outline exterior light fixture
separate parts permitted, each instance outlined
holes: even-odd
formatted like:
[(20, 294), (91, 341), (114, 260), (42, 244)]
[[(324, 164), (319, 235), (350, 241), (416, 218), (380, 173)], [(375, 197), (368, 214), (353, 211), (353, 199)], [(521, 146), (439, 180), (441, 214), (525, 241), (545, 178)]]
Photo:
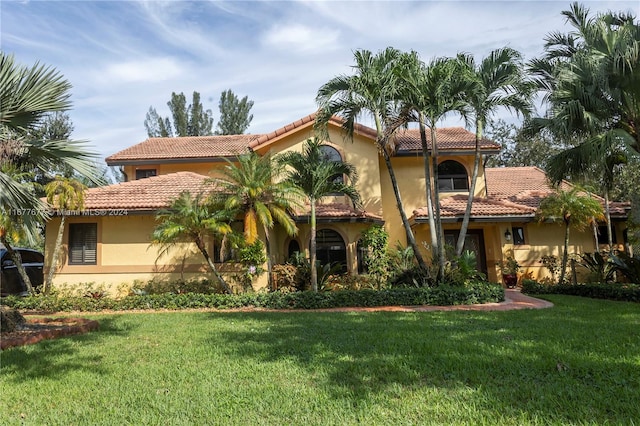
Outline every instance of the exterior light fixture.
[(509, 229), (507, 229), (504, 234), (505, 240), (507, 241), (511, 241), (512, 237), (512, 235)]

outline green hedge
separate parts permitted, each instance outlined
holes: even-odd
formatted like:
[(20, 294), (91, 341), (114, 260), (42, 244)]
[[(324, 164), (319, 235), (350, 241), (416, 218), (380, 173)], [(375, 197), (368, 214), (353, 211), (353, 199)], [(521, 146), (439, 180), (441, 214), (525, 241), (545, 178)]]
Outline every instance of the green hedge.
[(529, 294), (560, 294), (621, 301), (640, 302), (640, 286), (636, 284), (623, 284), (619, 283), (611, 284), (602, 284), (598, 283), (584, 284), (568, 284), (544, 285), (533, 280), (523, 280), (522, 287), (522, 292)]
[(2, 299), (2, 304), (22, 310), (32, 310), (48, 312), (71, 311), (85, 311), (149, 309), (170, 309), (175, 310), (193, 308), (212, 308), (223, 309), (249, 307), (272, 309), (309, 309), (347, 307), (362, 307), (412, 305), (456, 305), (495, 302), (504, 301), (504, 290), (500, 285), (480, 282), (464, 287), (445, 286), (429, 288), (402, 288), (379, 290), (335, 291), (314, 293), (309, 291), (286, 293), (275, 292), (269, 293), (247, 293), (234, 295), (189, 293), (185, 294), (175, 294), (171, 293), (150, 295), (129, 296), (122, 299), (101, 298), (40, 296), (23, 298), (9, 297)]

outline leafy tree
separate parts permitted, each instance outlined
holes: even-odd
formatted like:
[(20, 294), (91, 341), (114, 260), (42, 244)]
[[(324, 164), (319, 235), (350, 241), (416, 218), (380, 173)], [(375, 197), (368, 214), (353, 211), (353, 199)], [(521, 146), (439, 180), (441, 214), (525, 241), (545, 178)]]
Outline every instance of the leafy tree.
[(84, 198), (87, 187), (78, 180), (58, 175), (44, 187), (47, 197), (47, 201), (51, 206), (57, 210), (61, 220), (58, 230), (49, 271), (45, 280), (43, 291), (45, 295), (49, 293), (55, 273), (63, 237), (66, 216), (66, 212), (72, 210), (82, 210), (84, 207)]
[(559, 191), (549, 196), (542, 201), (536, 213), (539, 222), (550, 221), (560, 221), (565, 225), (564, 245), (561, 269), (560, 283), (564, 283), (568, 258), (568, 249), (570, 233), (570, 228), (574, 228), (580, 230), (588, 226), (595, 220), (603, 220), (604, 218), (602, 207), (598, 201), (592, 197), (583, 194), (575, 187), (568, 191)]
[(213, 119), (211, 110), (205, 110), (200, 100), (200, 93), (194, 90), (192, 97), (192, 103), (187, 106), (186, 97), (183, 92), (178, 94), (172, 92), (171, 99), (167, 104), (170, 110), (173, 120), (161, 117), (153, 107), (149, 107), (144, 124), (149, 137), (198, 136), (205, 136), (212, 135)]
[(400, 118), (398, 80), (394, 68), (402, 54), (399, 50), (389, 47), (375, 55), (367, 50), (357, 50), (354, 54), (355, 63), (353, 75), (340, 75), (333, 78), (319, 88), (316, 99), (319, 108), (316, 120), (316, 128), (323, 137), (328, 138), (327, 125), (334, 115), (342, 119), (347, 138), (352, 140), (357, 120), (366, 115), (374, 120), (376, 132), (376, 143), (380, 153), (383, 157), (391, 182), (397, 206), (405, 231), (407, 242), (412, 248), (420, 269), (426, 269), (426, 265), (417, 246), (416, 241), (404, 208), (397, 180), (390, 158), (396, 151), (393, 134), (402, 125)]
[(318, 291), (318, 280), (316, 264), (317, 255), (316, 232), (316, 208), (321, 198), (330, 194), (341, 193), (348, 197), (354, 204), (359, 205), (360, 197), (355, 186), (357, 175), (355, 167), (349, 163), (340, 161), (332, 161), (322, 149), (323, 143), (316, 139), (305, 141), (302, 152), (286, 152), (279, 160), (290, 167), (287, 172), (285, 180), (291, 182), (303, 191), (310, 205), (310, 224), (311, 230), (310, 253), (311, 275), (311, 286), (313, 291)]
[(220, 117), (215, 134), (220, 135), (234, 135), (243, 134), (249, 126), (254, 116), (249, 112), (255, 103), (246, 96), (239, 100), (233, 91), (229, 89), (221, 93), (219, 104)]
[(463, 250), (470, 217), (479, 169), (480, 161), (480, 144), (483, 138), (485, 126), (495, 112), (500, 108), (505, 108), (518, 114), (523, 114), (526, 118), (532, 111), (531, 95), (533, 87), (526, 78), (520, 53), (507, 47), (494, 50), (478, 64), (471, 54), (458, 54), (458, 60), (462, 62), (467, 72), (461, 75), (469, 79), (463, 98), (469, 113), (473, 118), (475, 129), (475, 151), (473, 168), (467, 203), (456, 247), (456, 255), (460, 258)]
[(250, 245), (254, 243), (258, 237), (258, 226), (262, 227), (265, 235), (269, 280), (271, 280), (271, 268), (272, 264), (270, 242), (270, 232), (276, 223), (283, 227), (286, 233), (292, 236), (298, 232), (292, 213), (293, 209), (299, 205), (299, 201), (302, 197), (302, 193), (291, 181), (285, 180), (276, 181), (274, 177), (282, 175), (281, 166), (268, 155), (260, 156), (254, 152), (237, 156), (237, 164), (227, 159), (227, 164), (222, 170), (222, 176), (211, 179), (218, 191), (213, 195), (214, 199), (220, 202), (230, 213), (243, 215), (245, 242)]
[(194, 195), (185, 191), (180, 194), (178, 198), (174, 200), (168, 208), (160, 210), (155, 217), (158, 223), (152, 234), (152, 243), (161, 246), (160, 255), (167, 253), (179, 243), (188, 242), (194, 243), (205, 259), (210, 269), (227, 293), (231, 294), (231, 290), (222, 276), (217, 270), (213, 261), (207, 250), (207, 238), (221, 238), (232, 232), (229, 222), (232, 218), (228, 211), (208, 202), (203, 194)]
[[(22, 180), (23, 172), (16, 169), (16, 165), (25, 163), (34, 164), (42, 171), (53, 169), (60, 163), (70, 167), (80, 174), (97, 181), (92, 162), (98, 155), (89, 151), (84, 143), (67, 139), (59, 140), (36, 140), (29, 134), (48, 113), (67, 110), (71, 105), (69, 98), (71, 85), (54, 69), (37, 63), (32, 68), (16, 64), (13, 56), (0, 52), (0, 135), (0, 204), (0, 239), (11, 255), (13, 236), (23, 235), (32, 240), (38, 235), (40, 224), (48, 217), (46, 207), (33, 190), (33, 183)], [(13, 258), (26, 284), (30, 287), (30, 283), (19, 259)]]

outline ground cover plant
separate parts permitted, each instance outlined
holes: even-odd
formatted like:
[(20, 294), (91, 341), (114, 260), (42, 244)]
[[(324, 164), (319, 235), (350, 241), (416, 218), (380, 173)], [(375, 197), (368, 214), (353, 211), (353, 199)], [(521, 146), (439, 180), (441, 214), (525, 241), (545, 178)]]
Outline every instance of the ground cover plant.
[(0, 369), (0, 409), (7, 424), (474, 424), (633, 424), (640, 416), (640, 308), (639, 304), (553, 295), (548, 298), (557, 305), (552, 309), (497, 312), (348, 313), (288, 312), (181, 312), (91, 315), (102, 323), (100, 331), (3, 351)]

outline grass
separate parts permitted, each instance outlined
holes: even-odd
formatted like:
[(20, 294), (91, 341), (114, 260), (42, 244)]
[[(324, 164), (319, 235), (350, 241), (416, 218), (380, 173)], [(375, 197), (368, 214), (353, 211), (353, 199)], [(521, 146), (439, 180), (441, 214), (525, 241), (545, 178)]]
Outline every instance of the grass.
[(101, 331), (9, 350), (1, 353), (0, 380), (0, 414), (3, 424), (121, 424), (275, 424), (333, 425), (360, 424), (637, 424), (640, 414), (640, 305), (565, 296), (548, 296), (557, 306), (551, 309), (502, 312), (356, 313), (215, 313), (207, 312), (100, 315)]

